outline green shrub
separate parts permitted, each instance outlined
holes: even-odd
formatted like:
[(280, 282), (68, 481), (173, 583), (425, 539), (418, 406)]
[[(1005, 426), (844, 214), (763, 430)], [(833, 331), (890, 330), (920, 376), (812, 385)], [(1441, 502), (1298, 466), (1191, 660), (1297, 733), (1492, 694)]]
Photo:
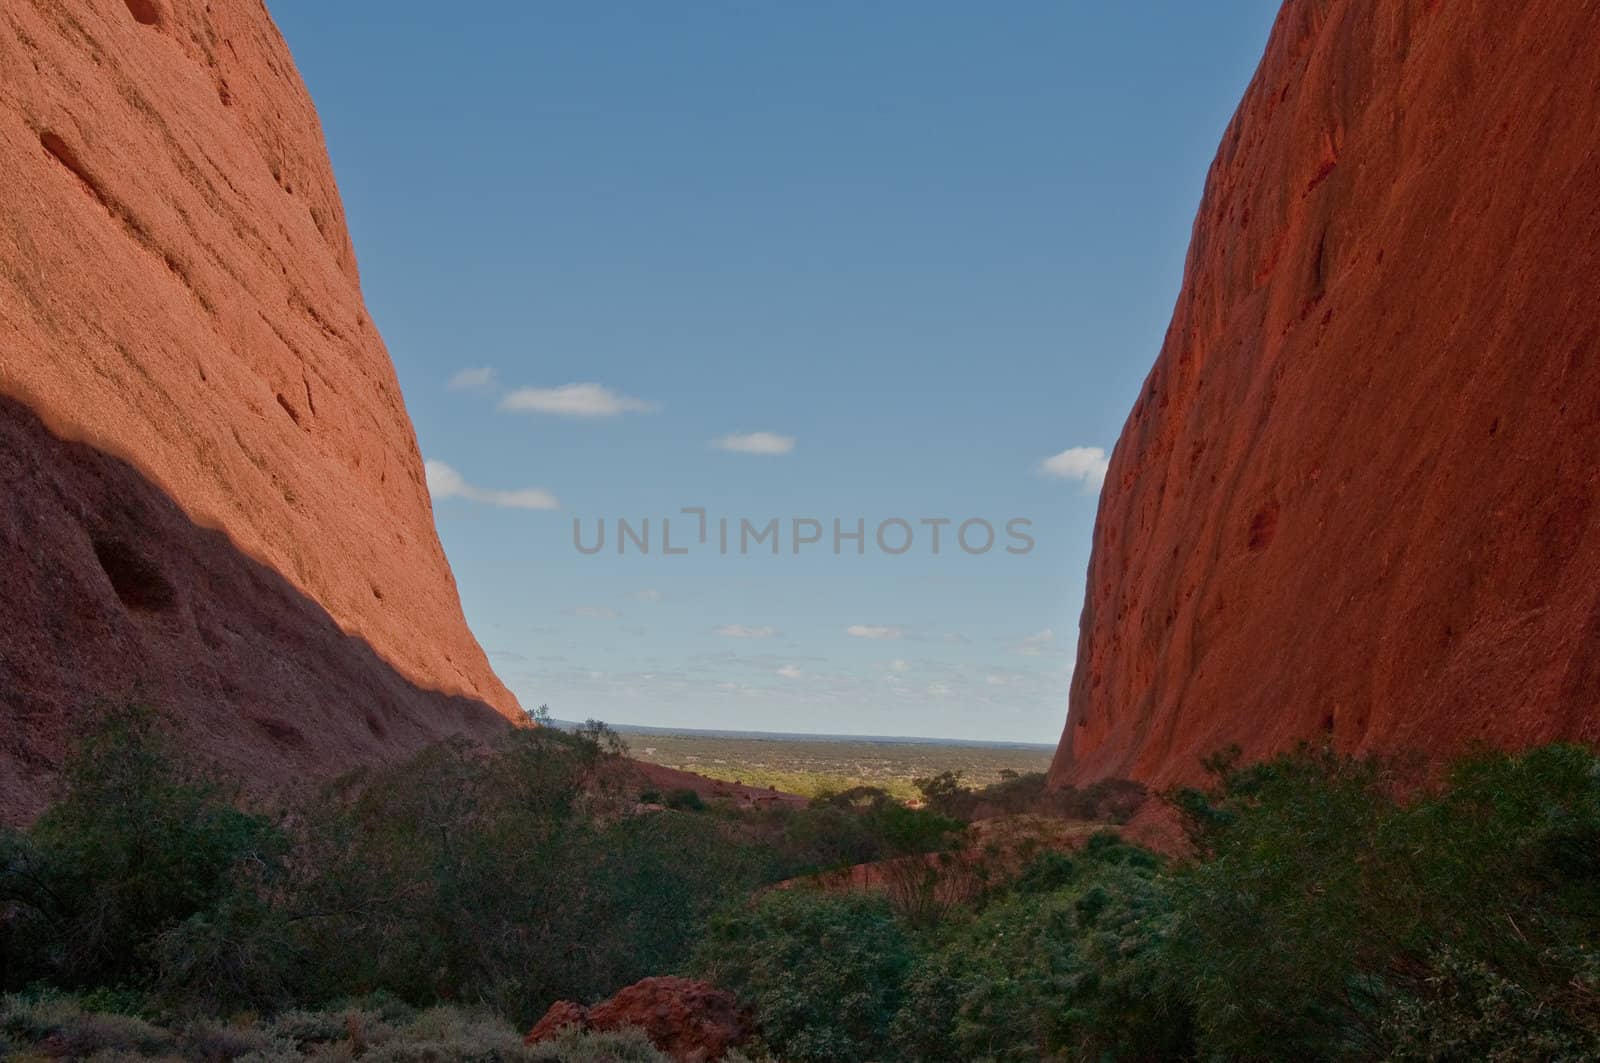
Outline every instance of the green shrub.
[(1000, 780), (982, 788), (965, 788), (959, 772), (947, 772), (914, 781), (928, 808), (948, 816), (965, 820), (1031, 813), (1085, 820), (1124, 823), (1143, 804), (1148, 795), (1144, 785), (1125, 779), (1106, 779), (1081, 789), (1069, 786), (1050, 789), (1046, 773), (1040, 772), (1019, 774), (1013, 771), (1002, 771)]
[(86, 1010), (77, 998), (48, 993), (34, 996), (7, 995), (0, 1003), (0, 1032), (11, 1045), (23, 1047), (49, 1041), (54, 1055), (82, 1059), (98, 1052), (120, 1052), (151, 1055), (172, 1050), (178, 1040), (173, 1034), (135, 1016)]
[(685, 788), (677, 788), (667, 792), (663, 800), (667, 808), (682, 811), (703, 811), (706, 806), (699, 793), (693, 789)]
[(953, 1058), (1010, 1061), (1178, 1057), (1188, 1043), (1187, 1016), (1176, 986), (1165, 976), (1163, 951), (1176, 916), (1168, 880), (1155, 873), (1155, 861), (1131, 859), (1124, 846), (1106, 844), (1073, 860), (1050, 853), (1036, 862), (1030, 887), (988, 908), (969, 924), (951, 929), (918, 961), (908, 980), (905, 1005), (895, 1020), (893, 1040), (902, 1058), (933, 1061)]
[[(533, 1063), (672, 1063), (670, 1057), (656, 1049), (642, 1031), (632, 1028), (613, 1031), (584, 1031), (570, 1026), (552, 1040), (527, 1048), (525, 1058)], [(734, 1057), (725, 1058), (725, 1063), (734, 1063)]]
[(416, 1005), (444, 999), (475, 999), (520, 1022), (532, 1022), (555, 999), (594, 1000), (640, 978), (681, 967), (712, 910), (747, 895), (758, 883), (761, 859), (727, 838), (728, 825), (717, 816), (631, 816), (632, 802), (596, 783), (608, 754), (590, 738), (540, 730), (511, 733), (488, 751), (462, 742), (435, 747), (402, 765), (352, 780), (307, 815), (299, 848), (312, 872), (300, 884), (292, 904), (310, 914), (297, 922), (323, 998), (356, 988), (383, 988)]
[[(1207, 1052), (1238, 1059), (1265, 1059), (1287, 1051), (1318, 1058), (1434, 1058), (1410, 1055), (1434, 1036), (1468, 1038), (1479, 1055), (1515, 1055), (1531, 1045), (1561, 1043), (1600, 1053), (1600, 1010), (1594, 1007), (1592, 951), (1572, 947), (1600, 936), (1600, 879), (1590, 871), (1592, 843), (1600, 829), (1600, 770), (1593, 755), (1574, 746), (1553, 746), (1513, 755), (1491, 753), (1458, 765), (1444, 788), (1400, 803), (1384, 766), (1305, 751), (1239, 772), (1225, 763), (1211, 795), (1187, 795), (1188, 807), (1209, 857), (1177, 881), (1183, 920), (1170, 954), (1173, 968), (1191, 989), (1199, 1042)], [(1433, 1010), (1457, 1019), (1415, 1020)]]
[(110, 708), (63, 766), (61, 798), (26, 831), (0, 834), (0, 901), (9, 909), (4, 924), (4, 983), (11, 989), (38, 979), (69, 987), (126, 984), (154, 985), (158, 939), (194, 918), (219, 918), (228, 908), (245, 906), (280, 878), (286, 838), (267, 818), (240, 810), (236, 792), (182, 754), (157, 715), (141, 705)]
[(754, 1010), (764, 1037), (779, 1058), (800, 1063), (844, 1063), (882, 1058), (889, 1047), (888, 1030), (901, 998), (903, 980), (911, 961), (911, 944), (883, 899), (859, 894), (835, 895), (800, 889), (771, 891), (752, 906), (714, 920), (695, 958), (695, 967), (706, 977), (729, 990)]
[(818, 800), (805, 809), (772, 809), (749, 817), (756, 828), (754, 841), (762, 846), (770, 858), (768, 878), (779, 881), (818, 872), (950, 848), (958, 836), (963, 824), (932, 811), (908, 808), (879, 791), (873, 797), (869, 788), (860, 788), (845, 794)]

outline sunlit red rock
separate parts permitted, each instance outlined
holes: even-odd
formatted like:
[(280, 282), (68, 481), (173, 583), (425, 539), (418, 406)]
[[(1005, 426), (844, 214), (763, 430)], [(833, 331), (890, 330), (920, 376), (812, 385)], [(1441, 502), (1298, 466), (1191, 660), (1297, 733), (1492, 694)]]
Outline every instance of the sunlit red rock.
[(490, 733), (521, 713), (467, 629), (433, 522), (419, 453), (388, 354), (363, 305), (354, 255), (315, 112), (277, 28), (256, 0), (30, 0), (0, 5), (0, 392), (0, 467), (6, 490), (0, 540), (0, 813), (9, 819), (36, 810), (67, 735), (92, 709), (93, 699), (139, 693), (172, 709), (190, 742), (260, 781), (286, 782), (401, 753), (448, 732)]
[(1201, 757), (1235, 743), (1254, 758), (1310, 741), (1348, 750), (1453, 755), (1477, 743), (1509, 747), (1559, 738), (1600, 740), (1600, 83), (1600, 5), (1560, 0), (1296, 0), (1283, 7), (1258, 71), (1221, 143), (1194, 226), (1183, 286), (1164, 346), (1118, 442), (1100, 502), (1067, 724), (1051, 776), (1057, 784), (1121, 775), (1161, 783), (1197, 776)]
[(568, 1001), (556, 1002), (525, 1038), (531, 1044), (551, 1039), (570, 1026), (605, 1031), (634, 1027), (643, 1030), (655, 1046), (679, 1063), (702, 1063), (722, 1059), (730, 1049), (744, 1042), (752, 1032), (748, 1019), (730, 994), (704, 982), (674, 976), (649, 977), (623, 989), (605, 1001), (588, 1008)]

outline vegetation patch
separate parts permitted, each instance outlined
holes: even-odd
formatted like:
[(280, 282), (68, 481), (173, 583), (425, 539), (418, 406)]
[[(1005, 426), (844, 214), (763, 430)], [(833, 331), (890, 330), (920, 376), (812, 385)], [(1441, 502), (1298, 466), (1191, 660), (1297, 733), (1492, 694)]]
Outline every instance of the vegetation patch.
[[(557, 999), (591, 1004), (648, 975), (696, 974), (735, 994), (761, 1031), (748, 1057), (798, 1061), (1262, 1059), (1575, 1061), (1600, 1058), (1600, 760), (1587, 749), (1565, 745), (1464, 759), (1437, 788), (1408, 792), (1388, 764), (1308, 750), (1244, 768), (1231, 753), (1212, 759), (1210, 786), (1164, 794), (1186, 821), (1193, 856), (1175, 863), (1123, 842), (1110, 827), (1135, 794), (1123, 785), (1053, 795), (1022, 774), (974, 791), (953, 774), (923, 776), (918, 808), (877, 787), (854, 787), (797, 807), (744, 810), (613, 789), (621, 741), (597, 724), (576, 735), (530, 728), (489, 746), (445, 742), (396, 767), (359, 772), (289, 808), (261, 809), (183, 755), (157, 714), (135, 706), (108, 710), (65, 768), (59, 800), (29, 829), (0, 834), (0, 1055), (95, 1059), (660, 1060), (639, 1031), (579, 1032), (531, 1047), (520, 1036)], [(999, 849), (1004, 827), (1060, 823), (1053, 842)], [(1099, 817), (1100, 827), (1040, 815), (1047, 803)]]

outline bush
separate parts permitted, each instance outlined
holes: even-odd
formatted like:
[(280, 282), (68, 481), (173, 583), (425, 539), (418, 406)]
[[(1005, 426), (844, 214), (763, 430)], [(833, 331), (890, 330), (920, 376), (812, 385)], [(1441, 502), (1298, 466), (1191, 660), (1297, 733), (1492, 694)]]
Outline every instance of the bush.
[(150, 1055), (173, 1049), (177, 1039), (173, 1034), (135, 1016), (87, 1010), (77, 998), (48, 993), (32, 997), (11, 995), (0, 1001), (0, 1033), (9, 1044), (21, 1047), (49, 1041), (54, 1055), (78, 1058), (111, 1051)]
[(667, 808), (682, 811), (703, 811), (706, 806), (699, 793), (689, 788), (679, 788), (668, 791), (664, 797), (663, 802)]
[(779, 881), (809, 874), (950, 848), (962, 829), (961, 823), (930, 811), (908, 808), (879, 791), (860, 787), (845, 794), (818, 799), (805, 809), (773, 809), (751, 816), (756, 842), (766, 850), (770, 861), (768, 879)]
[[(643, 1032), (633, 1028), (611, 1031), (584, 1031), (570, 1026), (552, 1040), (527, 1048), (525, 1058), (536, 1063), (671, 1063), (671, 1058), (655, 1048)], [(725, 1063), (735, 1063), (731, 1057)]]
[[(160, 718), (146, 706), (130, 705), (107, 710), (62, 768), (62, 796), (28, 831), (0, 833), (0, 901), (8, 910), (3, 929), (4, 984), (11, 989), (39, 979), (69, 988), (123, 983), (156, 986), (161, 938), (192, 920), (228, 919), (227, 912), (249, 907), (281, 878), (286, 839), (268, 818), (239, 809), (235, 792), (181, 753)], [(192, 985), (184, 971), (170, 973), (179, 988)]]
[(0, 1053), (109, 1063), (147, 1059), (289, 1063), (358, 1059), (385, 1063), (671, 1063), (638, 1029), (598, 1032), (570, 1029), (551, 1042), (524, 1046), (521, 1033), (493, 1015), (473, 1009), (437, 1007), (418, 1012), (383, 1005), (316, 1012), (292, 1011), (267, 1024), (247, 1018), (231, 1023), (204, 1021), (159, 1025), (122, 1015), (95, 1013), (81, 999), (51, 995), (41, 998), (6, 997), (0, 1004)]
[(416, 1005), (447, 998), (479, 1000), (520, 1022), (532, 1022), (555, 999), (593, 1000), (645, 976), (681, 966), (711, 909), (747, 894), (757, 881), (757, 860), (724, 838), (725, 824), (712, 817), (630, 816), (631, 802), (596, 785), (597, 769), (611, 756), (590, 738), (543, 730), (513, 732), (489, 750), (459, 742), (433, 748), (403, 765), (348, 782), (307, 819), (300, 848), (310, 872), (293, 902), (308, 915), (299, 923), (325, 998), (356, 987), (385, 989)]
[(919, 960), (908, 980), (905, 1005), (894, 1022), (894, 1040), (903, 1058), (934, 1061), (953, 1058), (1010, 1061), (1179, 1057), (1188, 1043), (1186, 1012), (1176, 988), (1163, 972), (1164, 948), (1176, 915), (1168, 880), (1157, 874), (1154, 860), (1132, 858), (1131, 847), (1105, 843), (1075, 859), (1047, 853), (1031, 869), (1030, 887), (988, 908), (969, 924), (953, 928)]
[[(1400, 803), (1385, 765), (1305, 751), (1239, 772), (1224, 760), (1212, 793), (1184, 797), (1205, 851), (1211, 855), (1178, 881), (1183, 920), (1172, 950), (1173, 967), (1191, 988), (1200, 1045), (1209, 1052), (1241, 1059), (1267, 1058), (1285, 1051), (1321, 1058), (1408, 1057), (1435, 1037), (1470, 1039), (1475, 1056), (1514, 1056), (1531, 1045), (1561, 1043), (1575, 1059), (1600, 1050), (1600, 1009), (1595, 1008), (1592, 943), (1600, 936), (1600, 880), (1589, 867), (1600, 825), (1600, 767), (1592, 754), (1572, 746), (1552, 746), (1516, 755), (1486, 754), (1460, 764), (1443, 789)], [(1457, 1020), (1417, 1019), (1435, 1008)]]
[[(1188, 822), (1198, 857), (1174, 867), (1102, 830), (1075, 853), (1038, 853), (1011, 884), (993, 882), (951, 815), (906, 807), (863, 787), (798, 810), (635, 815), (606, 729), (514, 731), (490, 746), (448, 741), (394, 767), (355, 773), (278, 821), (247, 809), (233, 790), (183, 756), (156, 714), (135, 706), (107, 711), (66, 765), (60, 798), (30, 829), (0, 833), (0, 980), (29, 992), (0, 1000), (0, 1052), (122, 1059), (159, 1055), (274, 1063), (297, 1059), (659, 1059), (636, 1035), (571, 1035), (554, 1046), (524, 1047), (517, 1033), (557, 999), (595, 1000), (645, 976), (693, 967), (752, 1007), (775, 1054), (788, 1061), (1114, 1059), (1582, 1060), (1600, 1057), (1600, 760), (1575, 745), (1469, 757), (1433, 790), (1406, 789), (1393, 766), (1308, 750), (1243, 769), (1231, 751), (1211, 759), (1213, 785), (1172, 795)], [(875, 860), (887, 897), (780, 889), (748, 902), (763, 881)], [(969, 799), (954, 775), (930, 780), (927, 791), (948, 809)], [(243, 1009), (278, 1014), (267, 1022), (194, 1019)], [(999, 786), (1028, 801), (1038, 782), (1022, 775)], [(485, 1011), (431, 1007), (442, 1001), (472, 1001)], [(1102, 804), (1126, 791), (1070, 795)]]
[(889, 1049), (889, 1026), (900, 1002), (903, 980), (911, 961), (911, 944), (883, 899), (856, 894), (837, 895), (796, 889), (772, 891), (752, 906), (715, 920), (695, 958), (695, 968), (753, 1009), (765, 1039), (779, 1058), (800, 1063), (845, 1063), (882, 1058)]

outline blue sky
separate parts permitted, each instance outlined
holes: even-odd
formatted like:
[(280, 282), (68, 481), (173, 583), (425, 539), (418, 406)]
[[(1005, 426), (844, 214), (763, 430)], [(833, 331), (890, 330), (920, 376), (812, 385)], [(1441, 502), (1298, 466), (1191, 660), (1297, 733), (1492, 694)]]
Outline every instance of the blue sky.
[[(453, 8), (394, 0), (276, 0), (272, 8), (320, 111), (361, 266), (366, 301), (391, 350), (430, 473), (437, 522), (471, 624), (499, 673), (528, 706), (548, 702), (558, 717), (676, 726), (1055, 741), (1064, 719), (1100, 472), (1168, 323), (1205, 170), (1262, 49), (1278, 3), (900, 2), (481, 3)], [(650, 552), (616, 552), (617, 519), (651, 524)], [(776, 517), (780, 542), (739, 550), (740, 520), (760, 530)], [(794, 545), (795, 519), (819, 521), (821, 542)], [(574, 548), (574, 520), (587, 547), (604, 521), (607, 548), (590, 556)], [(833, 542), (834, 520), (846, 534), (864, 521), (866, 543)], [(1027, 520), (1028, 551), (1005, 533), (1011, 519)], [(717, 520), (731, 520), (730, 552), (718, 550)], [(684, 553), (662, 554), (662, 518)]]

